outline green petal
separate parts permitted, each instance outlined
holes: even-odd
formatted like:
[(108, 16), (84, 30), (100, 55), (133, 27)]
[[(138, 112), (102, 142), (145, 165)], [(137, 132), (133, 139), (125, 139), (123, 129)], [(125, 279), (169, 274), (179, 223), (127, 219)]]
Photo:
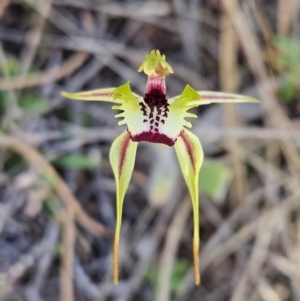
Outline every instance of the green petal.
[(110, 152), (110, 161), (113, 171), (115, 177), (116, 185), (116, 222), (115, 237), (113, 251), (113, 273), (114, 283), (117, 284), (118, 282), (118, 265), (119, 241), (121, 226), (122, 218), (123, 202), (126, 191), (128, 187), (129, 183), (133, 170), (135, 161), (137, 146), (137, 142), (133, 142), (130, 137), (127, 131), (117, 137), (113, 143)]
[(213, 103), (241, 103), (246, 102), (259, 103), (259, 100), (248, 96), (236, 94), (219, 92), (209, 91), (198, 91), (194, 90), (191, 86), (187, 85), (181, 95), (169, 99), (171, 106), (176, 104), (176, 106), (186, 110), (196, 107), (200, 105), (205, 105)]
[(220, 92), (198, 91), (194, 90), (191, 86), (187, 85), (186, 86), (181, 95), (175, 97), (168, 100), (170, 104), (168, 118), (166, 119), (165, 124), (160, 126), (162, 132), (169, 137), (176, 138), (180, 133), (184, 127), (191, 128), (192, 124), (184, 119), (186, 118), (196, 118), (197, 115), (189, 113), (188, 111), (193, 108), (197, 107), (201, 105), (213, 103), (223, 103), (254, 102), (259, 102), (258, 100), (250, 97), (236, 94), (224, 93)]
[(88, 91), (84, 91), (75, 93), (71, 93), (64, 91), (61, 90), (60, 93), (64, 97), (76, 100), (95, 101), (106, 101), (111, 102), (120, 103), (120, 100), (116, 99), (115, 98), (113, 92), (114, 92), (116, 88), (103, 88), (105, 89), (100, 89)]
[(170, 104), (170, 108), (178, 110), (178, 112), (182, 111), (185, 112), (190, 109), (197, 106), (197, 105), (192, 103), (199, 101), (201, 98), (197, 91), (194, 90), (190, 85), (186, 85), (185, 89), (183, 90), (182, 94), (169, 100)]
[(119, 101), (122, 104), (113, 106), (113, 109), (122, 111), (124, 111), (114, 116), (117, 118), (124, 118), (117, 123), (120, 125), (127, 124), (128, 130), (132, 136), (148, 130), (147, 124), (143, 122), (144, 118), (142, 113), (141, 108), (139, 103), (144, 101), (142, 97), (133, 93), (130, 88), (130, 83), (128, 82), (123, 85), (115, 89), (113, 93), (114, 95), (114, 99)]
[(200, 243), (199, 236), (199, 216), (198, 181), (199, 173), (203, 160), (203, 152), (201, 144), (197, 136), (196, 136), (189, 131), (185, 129), (183, 133), (179, 136), (175, 144), (175, 148), (176, 152), (180, 165), (182, 173), (188, 187), (190, 194), (192, 202), (193, 208), (194, 226), (193, 247), (194, 267), (195, 277), (195, 281), (196, 285), (200, 285), (199, 260), (199, 247)]
[(190, 105), (204, 105), (214, 103), (240, 103), (249, 102), (256, 103), (260, 102), (257, 99), (247, 96), (237, 94), (225, 93), (221, 92), (203, 91), (196, 91), (198, 92), (200, 96), (200, 100), (195, 101), (191, 101)]
[(191, 128), (192, 124), (184, 119), (186, 118), (196, 118), (197, 115), (186, 112), (197, 105), (193, 105), (189, 104), (193, 101), (201, 99), (200, 98), (199, 94), (192, 88), (188, 85), (187, 85), (181, 95), (177, 97), (170, 100), (169, 112), (164, 124), (160, 125), (160, 131), (169, 137), (175, 140), (180, 134), (185, 127)]

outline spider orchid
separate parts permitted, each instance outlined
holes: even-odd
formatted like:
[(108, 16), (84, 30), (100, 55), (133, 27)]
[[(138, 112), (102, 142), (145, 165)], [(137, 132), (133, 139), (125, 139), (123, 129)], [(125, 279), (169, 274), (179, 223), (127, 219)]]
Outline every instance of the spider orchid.
[(111, 109), (122, 111), (114, 117), (123, 119), (117, 124), (121, 125), (126, 124), (128, 129), (114, 140), (110, 152), (110, 159), (116, 183), (116, 225), (113, 249), (113, 274), (114, 282), (118, 283), (119, 240), (121, 227), (123, 204), (124, 197), (133, 171), (138, 142), (143, 141), (165, 144), (169, 146), (174, 146), (179, 162), (183, 176), (189, 189), (193, 210), (193, 223), (194, 227), (193, 240), (193, 255), (194, 261), (195, 283), (200, 285), (199, 260), (199, 211), (198, 188), (198, 174), (203, 161), (203, 151), (199, 138), (185, 128), (191, 128), (191, 123), (184, 118), (196, 118), (197, 115), (187, 112), (191, 109), (203, 105), (215, 103), (259, 102), (255, 99), (247, 96), (217, 92), (197, 91), (187, 84), (181, 95), (168, 99), (166, 95), (165, 77), (174, 72), (166, 60), (165, 55), (161, 55), (158, 50), (153, 50), (141, 65), (138, 71), (143, 71), (148, 77), (145, 96), (141, 96), (132, 92), (129, 81), (118, 88), (107, 88), (83, 92), (73, 93), (61, 91), (62, 96), (72, 99), (90, 101), (108, 101), (116, 104)]

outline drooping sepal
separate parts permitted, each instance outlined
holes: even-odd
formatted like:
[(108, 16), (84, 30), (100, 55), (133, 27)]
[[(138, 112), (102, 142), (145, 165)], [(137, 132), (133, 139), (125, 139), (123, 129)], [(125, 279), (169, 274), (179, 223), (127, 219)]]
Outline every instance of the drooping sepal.
[(195, 281), (196, 285), (200, 285), (199, 260), (199, 248), (200, 244), (199, 233), (199, 208), (198, 183), (199, 173), (203, 160), (203, 152), (201, 144), (197, 136), (196, 136), (189, 131), (185, 129), (182, 133), (178, 138), (175, 144), (175, 149), (180, 165), (182, 173), (188, 187), (190, 194), (192, 202), (194, 223), (193, 246), (194, 267), (195, 277)]
[(138, 70), (138, 72), (144, 71), (145, 74), (149, 76), (166, 76), (173, 72), (173, 70), (171, 66), (166, 62), (166, 58), (165, 55), (160, 54), (160, 50), (152, 50), (150, 54), (146, 55), (146, 59), (141, 65)]
[(114, 92), (116, 88), (103, 88), (105, 89), (101, 89), (72, 93), (61, 90), (59, 91), (61, 95), (67, 98), (76, 100), (93, 101), (103, 101), (119, 103), (121, 101), (114, 97), (113, 92)]
[(115, 236), (113, 250), (113, 275), (114, 283), (117, 284), (118, 282), (119, 243), (121, 227), (123, 206), (124, 197), (130, 181), (134, 166), (136, 154), (137, 146), (137, 142), (133, 142), (130, 137), (127, 131), (115, 139), (112, 145), (110, 152), (110, 161), (113, 171), (115, 177), (116, 185), (116, 221)]

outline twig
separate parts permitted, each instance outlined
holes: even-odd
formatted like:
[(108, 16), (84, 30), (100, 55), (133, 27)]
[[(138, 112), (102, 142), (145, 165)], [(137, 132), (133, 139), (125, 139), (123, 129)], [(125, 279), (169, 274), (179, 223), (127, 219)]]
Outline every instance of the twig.
[(262, 8), (263, 4), (258, 1), (254, 0), (252, 0), (248, 2), (248, 3), (253, 12), (260, 27), (261, 32), (263, 36), (265, 44), (264, 46), (265, 56), (269, 63), (273, 68), (273, 69), (278, 70), (278, 57), (276, 49), (274, 49), (273, 44), (274, 34), (271, 26)]
[[(79, 36), (78, 33), (69, 37), (56, 34), (45, 34), (41, 42), (42, 46), (54, 49), (63, 49), (75, 51), (88, 52), (94, 55), (99, 62), (103, 62), (103, 65), (109, 65), (109, 61), (103, 61), (105, 57), (107, 57), (107, 51), (112, 54), (121, 58), (129, 60), (137, 67), (140, 62), (144, 59), (144, 55), (147, 51), (128, 46), (120, 43), (103, 40), (100, 45), (98, 41), (95, 39), (83, 36)], [(174, 60), (174, 61), (169, 62), (176, 71), (177, 76), (186, 81), (188, 80), (192, 85), (201, 89), (208, 89), (212, 87), (211, 82), (207, 81), (204, 77), (199, 76), (199, 74), (185, 65)], [(0, 38), (3, 40), (7, 40), (16, 43), (22, 43), (23, 40), (22, 33), (18, 31), (11, 31), (10, 28), (6, 27), (2, 29), (0, 27)], [(116, 59), (112, 62), (116, 65)], [(99, 59), (99, 57), (103, 57), (101, 61)]]
[(188, 1), (174, 0), (174, 9), (176, 14), (178, 15), (177, 22), (178, 31), (181, 37), (182, 42), (184, 50), (184, 57), (188, 65), (193, 65), (195, 69), (199, 69), (200, 61), (198, 58), (198, 47), (197, 43), (199, 43), (199, 35), (202, 33), (199, 29), (200, 24), (195, 22), (189, 18), (183, 18), (183, 14), (189, 16), (193, 10), (192, 3), (189, 2), (196, 2), (194, 1)]
[(32, 267), (37, 259), (43, 254), (49, 252), (53, 243), (53, 242), (57, 240), (58, 232), (58, 227), (56, 227), (51, 223), (49, 227), (47, 227), (45, 234), (42, 240), (31, 248), (26, 254), (22, 255), (18, 262), (10, 266), (6, 274), (7, 279), (13, 282), (17, 281), (21, 277), (22, 277), (27, 270)]
[(38, 1), (37, 4), (43, 12), (44, 16), (40, 14), (36, 14), (34, 17), (34, 26), (32, 30), (26, 35), (25, 40), (25, 51), (23, 51), (22, 55), (21, 74), (23, 78), (25, 78), (32, 64), (36, 54), (37, 48), (40, 43), (45, 25), (47, 16), (50, 14), (52, 7), (52, 0), (44, 0), (42, 1)]
[[(246, 18), (239, 7), (234, 5), (234, 0), (222, 0), (223, 6), (235, 29), (235, 31), (245, 53), (248, 61), (248, 64), (252, 72), (256, 77), (258, 82), (263, 82), (264, 84), (262, 87), (258, 86), (262, 99), (262, 104), (264, 104), (269, 118), (273, 126), (277, 128), (291, 129), (290, 121), (280, 107), (276, 99), (274, 92), (273, 85), (268, 82), (268, 76), (262, 57), (260, 48), (253, 33), (247, 23)], [(292, 174), (295, 173), (295, 168), (300, 167), (300, 160), (298, 152), (294, 144), (287, 141), (281, 140), (280, 143), (284, 154), (288, 162), (288, 166)]]
[(50, 82), (59, 80), (71, 74), (79, 68), (87, 59), (89, 55), (85, 52), (81, 52), (75, 54), (72, 56), (60, 66), (56, 66), (46, 71), (39, 73), (27, 76), (28, 77), (20, 76), (15, 78), (5, 79), (0, 79), (0, 90), (19, 89), (27, 88), (43, 84)]
[(273, 210), (273, 214), (267, 215), (262, 215), (262, 218), (259, 219), (259, 221), (256, 233), (256, 240), (250, 257), (246, 267), (243, 274), (237, 284), (230, 300), (233, 301), (238, 301), (247, 299), (246, 295), (248, 280), (252, 280), (256, 284), (259, 278), (262, 266), (267, 256), (269, 249), (274, 230), (274, 225), (276, 220), (281, 218), (280, 214), (283, 212)]
[(32, 301), (36, 301), (40, 300), (39, 294), (44, 278), (51, 263), (53, 255), (53, 252), (59, 237), (59, 228), (58, 223), (54, 222), (55, 221), (50, 221), (49, 223), (47, 232), (52, 235), (46, 235), (45, 240), (48, 244), (46, 249), (42, 252), (41, 257), (38, 261), (37, 269), (32, 282), (26, 290), (26, 295), (28, 299)]
[(69, 207), (66, 211), (63, 212), (63, 233), (62, 237), (64, 249), (63, 250), (63, 255), (61, 265), (61, 267), (60, 292), (61, 290), (60, 299), (62, 301), (74, 301), (73, 276), (74, 252), (75, 236), (75, 232), (74, 219), (75, 215), (74, 213), (74, 209)]
[(66, 184), (63, 180), (57, 173), (55, 170), (44, 158), (37, 150), (14, 138), (13, 137), (0, 134), (0, 148), (9, 148), (18, 153), (22, 156), (42, 175), (49, 179), (53, 185), (54, 190), (60, 198), (65, 205), (67, 209), (73, 211), (75, 215), (76, 220), (84, 227), (90, 232), (95, 235), (108, 235), (111, 233), (106, 227), (99, 223), (91, 219), (83, 210), (79, 203), (71, 192)]
[(136, 15), (144, 17), (149, 16), (165, 16), (169, 14), (172, 9), (170, 4), (168, 2), (156, 1), (147, 1), (143, 3), (136, 4), (135, 2), (131, 3), (127, 3), (107, 2), (109, 3), (93, 2), (87, 1), (83, 2), (79, 0), (67, 0), (61, 1), (59, 0), (54, 2), (56, 6), (57, 5), (68, 6), (87, 9), (88, 10), (93, 10), (101, 12), (103, 14), (107, 14), (112, 15), (115, 17), (119, 16), (122, 17), (126, 17), (130, 18), (136, 16)]
[[(220, 74), (222, 89), (227, 92), (234, 93), (236, 92), (239, 81), (239, 74), (237, 66), (238, 42), (231, 23), (226, 15), (221, 17), (221, 21), (220, 54)], [(238, 158), (239, 157), (240, 147), (238, 140), (234, 137), (231, 137), (226, 140), (227, 147), (230, 153), (230, 159), (233, 165), (234, 177), (231, 191), (232, 199), (232, 204), (243, 201), (247, 190), (247, 183), (245, 179), (245, 167)], [(236, 106), (233, 104), (225, 104), (223, 107), (224, 122), (226, 126), (233, 129), (238, 128), (239, 124), (236, 114)], [(238, 5), (236, 1), (234, 5)]]
[(260, 277), (259, 279), (258, 286), (258, 290), (263, 299), (263, 300), (268, 301), (282, 301), (282, 300), (276, 292), (264, 277)]
[(172, 222), (169, 227), (166, 234), (166, 240), (165, 245), (163, 249), (160, 261), (159, 270), (158, 290), (158, 294), (157, 301), (169, 301), (171, 278), (177, 249), (182, 235), (185, 229), (185, 225), (190, 213), (191, 209), (191, 203), (189, 198), (185, 198), (180, 206), (177, 211)]
[[(3, 124), (6, 124), (5, 123), (10, 125), (14, 119), (19, 118), (22, 114), (17, 102), (17, 97), (15, 92), (13, 88), (9, 85), (8, 84), (7, 91), (8, 91), (7, 96), (8, 101), (7, 114), (3, 120)], [(5, 77), (5, 78), (9, 78), (9, 71), (8, 69), (6, 56), (1, 41), (0, 43), (0, 68), (1, 66)]]
[(85, 296), (89, 299), (94, 300), (98, 298), (100, 293), (97, 285), (92, 282), (89, 278), (85, 271), (76, 258), (74, 264), (73, 262), (74, 275), (74, 279), (79, 290), (82, 291)]
[[(134, 70), (129, 66), (116, 59), (113, 54), (104, 47), (99, 43), (97, 43), (98, 47), (103, 50), (105, 54), (104, 56), (95, 54), (95, 58), (100, 61), (103, 65), (107, 66), (125, 79), (130, 79), (132, 83), (137, 85), (141, 85), (143, 81), (142, 80), (140, 75)], [(68, 18), (63, 14), (57, 10), (53, 8), (51, 13), (48, 19), (60, 29), (68, 35), (75, 44), (80, 45), (80, 42), (74, 37), (74, 33), (79, 33), (83, 35), (89, 35), (86, 31), (81, 30), (73, 21)], [(43, 11), (38, 7), (32, 7), (35, 9), (41, 14), (43, 15)]]
[[(244, 243), (250, 239), (255, 235), (257, 228), (257, 224), (263, 219), (284, 211), (288, 214), (300, 205), (298, 201), (300, 195), (300, 191), (298, 189), (297, 191), (273, 209), (266, 212), (261, 215), (256, 219), (246, 225), (233, 235), (229, 227), (233, 227), (242, 216), (240, 209), (250, 208), (244, 207), (246, 203), (242, 203), (238, 209), (234, 212), (231, 215), (227, 220), (222, 223), (217, 232), (203, 248), (200, 259), (201, 261), (201, 270), (202, 274), (210, 265), (217, 265), (234, 252)], [(178, 297), (180, 301), (183, 295), (191, 288), (193, 281), (193, 276), (194, 278), (192, 268), (188, 273), (183, 282), (183, 286), (184, 288)], [(225, 243), (221, 242), (226, 239)], [(231, 237), (228, 236), (232, 234)]]
[(3, 14), (10, 1), (11, 0), (2, 0), (0, 3), (0, 16), (1, 18)]
[(278, 35), (284, 36), (287, 35), (290, 30), (290, 29), (293, 19), (294, 16), (297, 11), (296, 7), (298, 4), (297, 5), (298, 0), (279, 0), (278, 3), (278, 14), (277, 31)]
[(280, 205), (267, 212), (264, 213), (256, 219), (250, 223), (246, 225), (240, 230), (230, 238), (222, 245), (218, 247), (215, 251), (209, 254), (207, 253), (203, 255), (202, 266), (203, 269), (207, 269), (210, 264), (217, 265), (233, 252), (239, 248), (243, 243), (249, 240), (252, 236), (256, 234), (257, 225), (261, 223), (264, 219), (267, 220), (271, 218), (276, 218), (280, 213), (285, 212), (290, 212), (294, 210), (298, 207), (298, 199), (300, 194), (300, 190), (298, 193), (290, 196)]

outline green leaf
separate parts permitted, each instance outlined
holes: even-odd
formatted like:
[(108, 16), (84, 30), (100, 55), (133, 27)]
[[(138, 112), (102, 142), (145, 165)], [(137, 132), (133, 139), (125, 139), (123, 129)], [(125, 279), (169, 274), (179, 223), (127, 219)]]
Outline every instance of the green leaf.
[(52, 174), (47, 173), (43, 173), (45, 174), (42, 174), (42, 178), (48, 185), (48, 186), (52, 188), (56, 186), (58, 180), (56, 176)]
[(36, 96), (26, 96), (19, 99), (19, 105), (21, 109), (25, 112), (29, 114), (38, 115), (45, 113), (48, 110), (49, 106), (48, 102), (44, 99)]
[(152, 265), (150, 265), (146, 272), (144, 276), (146, 281), (147, 281), (153, 285), (157, 286), (158, 274), (158, 270), (156, 266)]
[(281, 52), (281, 53), (279, 57), (278, 62), (282, 67), (291, 67), (292, 64), (295, 63), (299, 64), (300, 56), (300, 39), (296, 39), (288, 37), (278, 37), (274, 39), (274, 44)]
[(274, 44), (278, 49), (280, 53), (279, 54), (277, 62), (279, 67), (280, 67), (283, 75), (290, 81), (296, 85), (299, 84), (300, 72), (300, 39), (298, 39), (287, 37), (278, 37), (274, 39)]
[(10, 153), (10, 152), (5, 156), (4, 157), (5, 159), (3, 169), (5, 172), (14, 173), (18, 171), (26, 166), (26, 162), (24, 158), (15, 153)]
[(84, 169), (82, 168), (91, 169), (96, 168), (100, 166), (101, 164), (101, 158), (98, 156), (85, 155), (75, 154), (68, 154), (54, 161), (54, 164), (65, 168), (78, 169)]
[[(20, 64), (18, 60), (14, 57), (12, 56), (8, 56), (6, 60), (6, 65), (8, 73), (8, 75), (12, 77), (17, 75), (19, 72), (20, 68)], [(0, 74), (3, 75), (6, 73), (4, 71), (1, 67), (0, 69)]]
[(199, 184), (200, 190), (204, 192), (214, 201), (218, 203), (222, 202), (226, 195), (227, 191), (229, 187), (229, 184), (232, 178), (232, 173), (229, 167), (223, 163), (219, 161), (215, 160), (204, 160), (200, 173), (199, 178)]
[[(170, 290), (172, 294), (178, 295), (181, 291), (182, 287), (182, 283), (190, 267), (190, 264), (188, 260), (184, 259), (179, 259), (175, 262), (172, 273), (171, 280)], [(154, 300), (157, 300), (157, 295), (158, 291), (157, 290), (158, 286), (159, 272), (157, 267), (153, 265), (150, 265), (145, 275), (145, 279), (154, 286), (156, 287), (156, 291)]]
[(46, 212), (48, 212), (51, 216), (56, 217), (60, 211), (60, 210), (55, 202), (52, 198), (46, 198), (43, 203), (43, 207)]
[(7, 103), (6, 98), (4, 93), (0, 91), (0, 112), (4, 111), (6, 108), (7, 107)]
[(297, 92), (297, 88), (292, 83), (287, 81), (280, 87), (279, 92), (280, 100), (284, 103), (289, 103), (293, 102), (296, 98)]
[(54, 256), (60, 258), (62, 258), (63, 254), (64, 256), (65, 250), (63, 243), (60, 242), (56, 244), (54, 251)]
[(176, 295), (180, 293), (182, 288), (182, 283), (184, 278), (190, 267), (189, 261), (188, 261), (184, 259), (180, 259), (178, 260), (177, 260), (174, 266), (173, 271), (170, 289), (172, 293)]

